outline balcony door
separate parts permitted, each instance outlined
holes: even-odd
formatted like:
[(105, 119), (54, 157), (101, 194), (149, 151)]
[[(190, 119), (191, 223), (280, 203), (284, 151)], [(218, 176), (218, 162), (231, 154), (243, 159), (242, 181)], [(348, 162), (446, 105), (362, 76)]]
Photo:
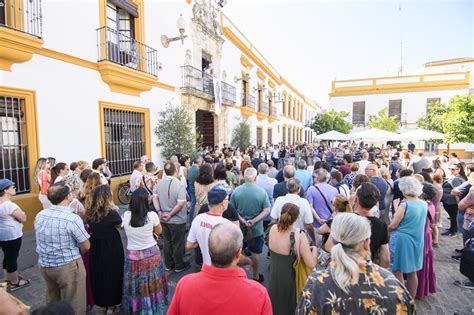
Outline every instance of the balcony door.
[(107, 31), (108, 53), (109, 60), (123, 65), (136, 66), (137, 62), (137, 57), (135, 43), (135, 39), (134, 16), (127, 10), (118, 6), (116, 0), (114, 1), (107, 1)]

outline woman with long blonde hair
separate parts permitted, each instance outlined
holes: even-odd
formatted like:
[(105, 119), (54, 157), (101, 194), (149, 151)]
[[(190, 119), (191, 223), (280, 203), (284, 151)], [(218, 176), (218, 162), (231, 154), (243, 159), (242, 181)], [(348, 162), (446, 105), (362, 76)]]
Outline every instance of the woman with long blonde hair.
[(91, 201), (85, 215), (85, 222), (89, 224), (91, 235), (90, 241), (91, 245), (89, 256), (89, 265), (92, 291), (94, 299), (96, 305), (105, 308), (106, 315), (111, 307), (112, 314), (118, 310), (118, 306), (121, 302), (122, 296), (124, 264), (124, 251), (120, 235), (117, 229), (121, 226), (122, 220), (118, 212), (118, 207), (113, 203), (111, 190), (109, 185), (99, 185), (92, 190), (89, 198)]
[(34, 173), (34, 178), (36, 183), (39, 187), (39, 191), (38, 198), (42, 205), (44, 209), (48, 208), (52, 206), (51, 202), (47, 199), (47, 191), (51, 183), (51, 177), (50, 170), (51, 166), (46, 158), (41, 158), (37, 160)]

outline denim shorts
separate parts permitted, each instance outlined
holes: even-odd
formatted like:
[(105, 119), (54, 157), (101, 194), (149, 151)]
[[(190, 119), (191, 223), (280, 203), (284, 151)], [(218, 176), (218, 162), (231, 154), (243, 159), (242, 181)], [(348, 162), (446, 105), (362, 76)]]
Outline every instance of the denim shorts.
[(264, 240), (264, 236), (263, 235), (252, 238), (254, 241), (252, 245), (248, 247), (251, 253), (260, 254), (262, 253), (263, 249)]

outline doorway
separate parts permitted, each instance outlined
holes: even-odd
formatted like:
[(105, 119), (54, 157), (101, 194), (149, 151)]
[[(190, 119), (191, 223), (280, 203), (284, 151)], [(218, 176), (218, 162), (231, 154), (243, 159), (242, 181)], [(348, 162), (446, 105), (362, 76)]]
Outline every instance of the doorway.
[(202, 135), (202, 143), (203, 147), (209, 146), (214, 148), (214, 117), (211, 112), (199, 110), (196, 113), (196, 133)]

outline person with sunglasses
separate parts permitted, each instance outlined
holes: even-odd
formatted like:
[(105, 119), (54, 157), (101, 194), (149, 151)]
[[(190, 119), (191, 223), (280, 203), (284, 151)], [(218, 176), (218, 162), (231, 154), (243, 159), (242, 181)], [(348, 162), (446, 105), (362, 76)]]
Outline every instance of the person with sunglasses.
[(16, 193), (15, 183), (8, 179), (0, 179), (0, 246), (4, 254), (3, 264), (4, 276), (10, 290), (13, 291), (29, 285), (30, 281), (19, 276), (17, 271), (18, 267), (17, 261), (22, 241), (23, 231), (22, 233), (23, 225), (27, 218), (25, 212), (22, 211), (19, 206), (10, 200)]

